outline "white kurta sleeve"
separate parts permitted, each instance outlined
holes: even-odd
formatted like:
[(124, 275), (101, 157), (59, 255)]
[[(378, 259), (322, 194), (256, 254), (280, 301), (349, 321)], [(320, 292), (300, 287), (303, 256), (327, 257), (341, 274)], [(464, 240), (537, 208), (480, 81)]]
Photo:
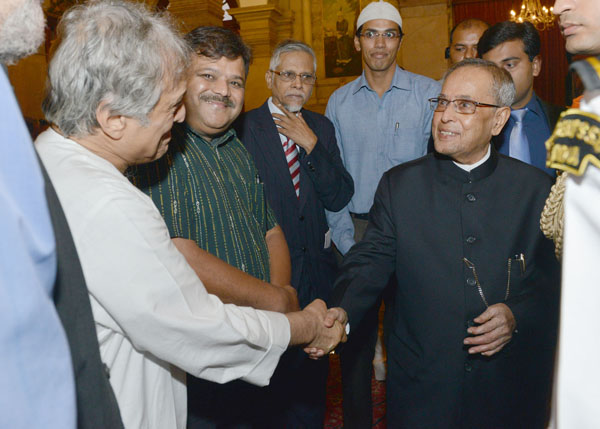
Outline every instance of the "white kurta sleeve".
[[(108, 314), (107, 325), (117, 323), (112, 328), (128, 337), (138, 351), (147, 352), (196, 376), (221, 383), (238, 378), (260, 385), (266, 385), (281, 355), (289, 343), (289, 323), (284, 315), (223, 304), (216, 296), (208, 294), (202, 283), (170, 240), (162, 218), (149, 199), (135, 189), (120, 189), (119, 193), (108, 195), (105, 201), (97, 201), (96, 210), (91, 210), (77, 242), (91, 295)], [(103, 323), (100, 314), (97, 321)]]

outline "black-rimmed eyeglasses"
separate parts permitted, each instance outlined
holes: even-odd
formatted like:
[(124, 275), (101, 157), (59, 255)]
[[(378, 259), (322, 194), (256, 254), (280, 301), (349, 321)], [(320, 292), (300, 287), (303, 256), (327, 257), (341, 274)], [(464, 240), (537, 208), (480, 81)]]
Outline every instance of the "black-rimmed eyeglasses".
[(462, 114), (474, 114), (477, 107), (492, 107), (497, 108), (502, 106), (478, 102), (473, 100), (463, 99), (458, 99), (450, 100), (443, 98), (437, 98), (432, 98), (428, 99), (431, 109), (436, 112), (444, 112), (447, 108), (450, 103), (452, 103), (455, 111)]
[(302, 73), (298, 74), (292, 71), (282, 71), (268, 70), (271, 72), (279, 76), (282, 81), (288, 82), (292, 82), (296, 80), (297, 76), (299, 76), (303, 84), (312, 85), (316, 82), (316, 76), (312, 74), (306, 73)]

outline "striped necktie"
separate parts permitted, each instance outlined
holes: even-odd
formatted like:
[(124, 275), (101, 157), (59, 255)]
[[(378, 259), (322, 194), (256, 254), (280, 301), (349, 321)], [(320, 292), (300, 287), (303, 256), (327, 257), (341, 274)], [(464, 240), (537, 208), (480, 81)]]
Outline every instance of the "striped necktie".
[(523, 125), (523, 120), (528, 108), (513, 110), (511, 112), (511, 118), (514, 122), (513, 128), (510, 134), (509, 147), (509, 156), (520, 160), (526, 163), (530, 164), (530, 152), (527, 137)]
[(283, 148), (286, 158), (288, 166), (292, 181), (297, 196), (299, 199), (300, 177), (300, 166), (298, 158), (298, 150), (296, 144), (288, 138), (283, 142)]

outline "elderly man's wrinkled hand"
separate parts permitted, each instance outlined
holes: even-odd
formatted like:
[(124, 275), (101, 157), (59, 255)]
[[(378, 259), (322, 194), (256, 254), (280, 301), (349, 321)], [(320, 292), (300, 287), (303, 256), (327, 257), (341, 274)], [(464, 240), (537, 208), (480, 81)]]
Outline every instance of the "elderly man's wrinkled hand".
[(284, 114), (273, 113), (272, 115), (279, 132), (295, 142), (299, 146), (303, 148), (309, 155), (319, 139), (304, 120), (301, 112), (294, 113), (287, 110), (281, 103), (274, 101), (274, 103)]
[[(319, 312), (315, 314), (319, 321), (318, 331), (313, 341), (307, 345), (304, 349), (311, 359), (318, 359), (333, 351), (338, 344), (347, 340), (345, 323), (347, 322), (347, 316), (345, 311), (340, 308), (335, 308), (329, 309), (326, 313), (322, 313), (323, 308), (319, 308)], [(304, 310), (311, 310), (308, 305)]]
[(484, 356), (491, 356), (499, 352), (511, 339), (516, 327), (516, 321), (512, 312), (507, 305), (501, 303), (490, 306), (480, 315), (473, 320), (480, 325), (466, 329), (471, 336), (464, 339), (464, 345), (473, 346), (468, 349), (469, 354), (481, 353)]
[(326, 327), (332, 327), (335, 321), (339, 322), (345, 327), (348, 321), (347, 313), (343, 308), (339, 307), (332, 307), (327, 310), (327, 313), (325, 318), (324, 323)]

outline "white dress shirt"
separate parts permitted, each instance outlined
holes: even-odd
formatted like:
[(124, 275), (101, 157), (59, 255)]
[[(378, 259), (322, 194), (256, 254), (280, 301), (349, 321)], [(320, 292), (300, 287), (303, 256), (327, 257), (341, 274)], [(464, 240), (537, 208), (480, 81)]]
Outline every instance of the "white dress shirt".
[(48, 130), (37, 137), (36, 146), (56, 189), (71, 229), (88, 287), (103, 361), (110, 369), (110, 382), (115, 392), (126, 428), (184, 429), (186, 425), (186, 402), (185, 371), (198, 377), (221, 383), (240, 378), (257, 385), (266, 385), (290, 339), (289, 322), (283, 314), (256, 310), (222, 303), (216, 296), (208, 294), (202, 283), (172, 243), (166, 225), (151, 199), (137, 189), (111, 163), (52, 130)]
[(488, 145), (487, 151), (483, 158), (473, 164), (462, 164), (455, 161), (453, 161), (455, 165), (468, 172), (469, 172), (486, 162), (489, 158), (491, 154), (491, 145), (492, 144)]
[[(276, 113), (282, 115), (284, 115), (283, 111), (276, 106), (272, 100), (272, 97), (269, 97), (267, 102), (268, 104), (269, 110), (271, 114)], [(279, 134), (280, 140), (282, 144), (282, 145), (289, 139), (284, 135), (280, 133)], [(290, 141), (294, 141), (292, 140), (290, 139)]]

